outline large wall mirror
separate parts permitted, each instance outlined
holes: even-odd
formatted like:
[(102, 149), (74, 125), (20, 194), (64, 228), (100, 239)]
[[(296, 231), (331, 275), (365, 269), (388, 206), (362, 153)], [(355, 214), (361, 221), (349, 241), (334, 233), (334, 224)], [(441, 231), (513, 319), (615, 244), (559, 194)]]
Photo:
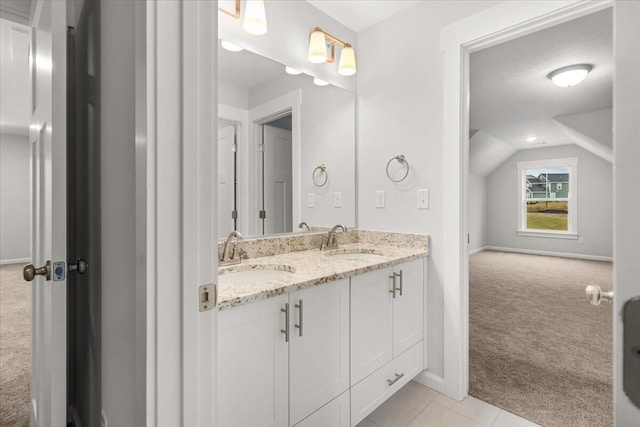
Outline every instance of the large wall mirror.
[(286, 72), (284, 65), (246, 50), (231, 52), (219, 46), (218, 132), (218, 236), (223, 239), (234, 229), (246, 236), (254, 236), (313, 231), (329, 228), (339, 223), (348, 227), (355, 225), (356, 190), (355, 185), (355, 94), (332, 85), (318, 86), (310, 76), (303, 74), (293, 75)]

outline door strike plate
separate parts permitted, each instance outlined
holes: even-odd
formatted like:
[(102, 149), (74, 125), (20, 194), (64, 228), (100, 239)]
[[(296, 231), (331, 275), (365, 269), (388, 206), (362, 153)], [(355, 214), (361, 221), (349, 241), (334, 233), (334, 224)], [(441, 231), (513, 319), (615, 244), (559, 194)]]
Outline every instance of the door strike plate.
[(60, 281), (65, 280), (66, 272), (66, 263), (62, 261), (56, 261), (58, 262), (53, 262), (53, 281)]
[(212, 310), (216, 306), (217, 294), (217, 288), (215, 284), (210, 284), (206, 285), (199, 286), (199, 310), (200, 312)]

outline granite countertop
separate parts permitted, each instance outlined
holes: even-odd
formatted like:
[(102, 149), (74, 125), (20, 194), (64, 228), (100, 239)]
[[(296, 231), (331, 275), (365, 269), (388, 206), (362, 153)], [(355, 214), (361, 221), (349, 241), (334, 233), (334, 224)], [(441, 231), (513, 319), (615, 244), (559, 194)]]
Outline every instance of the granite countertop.
[[(322, 251), (315, 249), (277, 254), (243, 260), (241, 264), (220, 268), (221, 275), (225, 272), (270, 269), (277, 269), (292, 272), (284, 278), (251, 284), (219, 284), (218, 289), (218, 310), (223, 310), (282, 294), (379, 269), (428, 256), (429, 252), (428, 236), (410, 235), (401, 235), (402, 244), (397, 244), (398, 233), (367, 232), (361, 231), (359, 236), (366, 236), (355, 243), (340, 244), (338, 250)], [(328, 253), (354, 253), (374, 253), (380, 256), (373, 259), (335, 259)]]

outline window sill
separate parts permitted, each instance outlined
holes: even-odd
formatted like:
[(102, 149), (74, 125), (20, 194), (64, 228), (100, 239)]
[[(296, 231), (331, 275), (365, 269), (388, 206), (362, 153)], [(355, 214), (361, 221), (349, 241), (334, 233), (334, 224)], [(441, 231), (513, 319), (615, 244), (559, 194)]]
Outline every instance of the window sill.
[(534, 237), (551, 238), (560, 239), (577, 240), (579, 237), (576, 233), (562, 233), (556, 232), (534, 231), (528, 230), (526, 231), (520, 230), (516, 232), (518, 236), (529, 237)]

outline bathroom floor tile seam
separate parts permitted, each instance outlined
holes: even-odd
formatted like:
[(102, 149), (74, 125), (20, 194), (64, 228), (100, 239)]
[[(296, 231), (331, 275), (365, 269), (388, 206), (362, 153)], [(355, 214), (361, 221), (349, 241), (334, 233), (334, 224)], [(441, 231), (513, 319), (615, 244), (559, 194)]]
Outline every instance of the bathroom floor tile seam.
[[(411, 381), (362, 421), (356, 427), (542, 427), (530, 421), (470, 396), (459, 402), (416, 382)], [(416, 400), (411, 408), (411, 399)]]

